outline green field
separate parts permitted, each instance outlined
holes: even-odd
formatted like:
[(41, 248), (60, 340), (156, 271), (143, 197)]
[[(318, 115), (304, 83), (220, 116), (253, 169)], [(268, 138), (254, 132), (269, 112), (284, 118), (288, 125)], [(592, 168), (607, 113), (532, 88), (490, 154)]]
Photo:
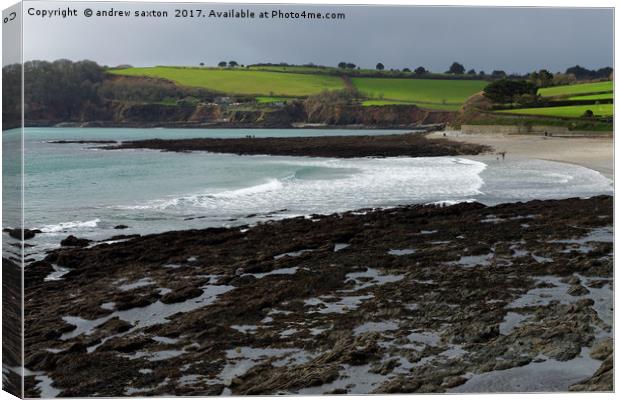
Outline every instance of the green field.
[(605, 93), (589, 95), (582, 95), (569, 97), (568, 100), (608, 100), (613, 99), (614, 96), (612, 92), (608, 93)]
[(432, 103), (414, 102), (394, 100), (382, 100), (373, 99), (369, 100), (364, 100), (362, 103), (363, 106), (376, 106), (399, 105), (415, 105), (421, 108), (425, 108), (429, 109), (438, 110), (455, 111), (459, 109), (461, 105), (453, 104), (440, 104)]
[(418, 79), (378, 78), (352, 78), (353, 85), (365, 95), (371, 99), (375, 99), (384, 101), (389, 100), (419, 104), (424, 103), (428, 108), (451, 107), (454, 109), (458, 108), (464, 101), (472, 95), (482, 90), (489, 83), (481, 80), (452, 80)]
[(538, 94), (544, 97), (561, 96), (605, 92), (613, 91), (613, 81), (606, 81), (604, 82), (600, 82), (559, 86), (544, 88), (539, 89)]
[(555, 107), (533, 108), (522, 109), (504, 110), (497, 112), (504, 113), (526, 115), (550, 116), (557, 117), (581, 117), (586, 110), (592, 110), (595, 116), (613, 116), (613, 104), (604, 104), (596, 105), (563, 106)]
[[(267, 104), (286, 100), (287, 97), (304, 97), (319, 93), (325, 90), (339, 90), (345, 88), (345, 83), (340, 76), (317, 73), (336, 69), (330, 68), (295, 66), (255, 66), (248, 69), (160, 67), (134, 68), (108, 70), (112, 74), (132, 76), (142, 76), (164, 78), (183, 86), (204, 88), (216, 92), (238, 95), (254, 95), (258, 103)], [(483, 89), (487, 82), (480, 80), (455, 80), (388, 78), (351, 78), (352, 83), (367, 99), (363, 105), (415, 104), (423, 108), (443, 110), (457, 110), (467, 98)]]
[(284, 66), (275, 65), (271, 66), (251, 66), (247, 69), (257, 71), (287, 72), (290, 73), (309, 73), (307, 74), (326, 72), (333, 72), (338, 69), (330, 67), (306, 66)]
[(132, 68), (108, 71), (113, 74), (133, 76), (147, 76), (168, 79), (184, 86), (199, 87), (218, 92), (234, 94), (281, 96), (306, 96), (318, 93), (325, 90), (335, 90), (344, 88), (344, 83), (340, 77), (324, 75), (268, 72), (262, 71), (197, 68), (158, 67), (150, 67), (146, 68)]

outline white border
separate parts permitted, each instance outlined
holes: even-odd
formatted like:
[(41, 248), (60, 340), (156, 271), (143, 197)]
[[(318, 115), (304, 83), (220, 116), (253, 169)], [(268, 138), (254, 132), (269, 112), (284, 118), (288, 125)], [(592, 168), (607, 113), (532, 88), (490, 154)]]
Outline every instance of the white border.
[[(430, 0), (423, 1), (407, 0), (370, 1), (366, 0), (288, 0), (284, 1), (280, 0), (258, 1), (260, 0), (194, 1), (164, 0), (132, 0), (132, 2), (156, 3), (218, 3), (229, 4), (233, 3), (276, 4), (315, 4), (338, 5), (372, 5), (383, 6), (398, 5), (461, 6), (504, 7), (578, 7), (582, 8), (603, 7), (614, 8), (616, 2), (612, 0), (512, 0), (495, 1), (491, 0), (460, 1), (450, 0), (446, 1)], [(536, 394), (497, 394), (453, 395), (461, 399), (493, 399), (497, 398), (514, 400), (521, 399), (535, 399), (542, 398), (551, 400), (578, 399), (613, 399), (615, 394), (586, 393)], [(423, 395), (419, 393), (409, 395), (377, 395), (371, 397), (375, 399), (404, 400), (418, 399), (423, 400), (436, 398), (442, 394)], [(614, 21), (614, 71), (617, 64), (617, 56), (618, 32), (615, 28), (615, 18)], [(0, 0), (0, 7), (4, 9), (18, 2), (13, 0)], [(302, 396), (306, 399), (317, 400), (328, 398), (333, 398), (337, 396)], [(3, 391), (0, 394), (0, 400), (16, 398)], [(370, 396), (348, 395), (344, 398), (359, 400)], [(614, 154), (618, 154), (620, 146), (619, 141), (614, 140)], [(618, 296), (615, 296), (614, 313), (617, 318), (618, 302)], [(618, 388), (619, 378), (616, 370), (614, 378), (614, 387)], [(620, 160), (615, 158), (613, 170), (617, 171)], [(614, 195), (614, 212), (619, 203), (618, 197)], [(618, 132), (618, 123), (615, 117), (614, 122), (614, 132)], [(242, 399), (260, 399), (260, 396), (246, 396)], [(614, 87), (614, 98), (618, 99), (618, 90)], [(178, 399), (178, 397), (164, 397), (158, 399)], [(617, 260), (614, 256), (614, 273), (616, 269)], [(615, 249), (620, 240), (616, 235)], [(102, 2), (93, 0), (81, 0), (85, 2)], [(122, 0), (111, 0), (108, 2), (122, 2)], [(614, 354), (614, 365), (618, 359)], [(615, 213), (614, 214), (614, 226), (616, 226)], [(77, 1), (67, 0), (68, 3)], [(613, 321), (619, 321), (615, 317)], [(616, 336), (618, 331), (614, 329)]]

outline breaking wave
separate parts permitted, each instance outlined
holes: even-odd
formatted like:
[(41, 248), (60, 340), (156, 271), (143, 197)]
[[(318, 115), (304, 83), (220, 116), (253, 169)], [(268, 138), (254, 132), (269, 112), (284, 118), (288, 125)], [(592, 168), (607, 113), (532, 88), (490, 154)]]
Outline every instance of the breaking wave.
[(95, 228), (102, 221), (98, 218), (92, 220), (86, 221), (72, 221), (55, 224), (45, 225), (39, 229), (44, 233), (51, 233), (62, 232), (68, 230), (79, 230), (85, 228)]
[(301, 160), (294, 165), (294, 172), (278, 178), (272, 177), (258, 184), (254, 183), (244, 187), (220, 191), (210, 191), (155, 200), (140, 204), (119, 207), (126, 210), (155, 210), (164, 211), (179, 210), (224, 215), (246, 214), (284, 208), (303, 214), (318, 213), (329, 213), (367, 207), (383, 207), (429, 200), (463, 198), (478, 195), (484, 182), (479, 174), (487, 167), (484, 163), (465, 159), (444, 157), (424, 158), (403, 158), (385, 159), (315, 160)]

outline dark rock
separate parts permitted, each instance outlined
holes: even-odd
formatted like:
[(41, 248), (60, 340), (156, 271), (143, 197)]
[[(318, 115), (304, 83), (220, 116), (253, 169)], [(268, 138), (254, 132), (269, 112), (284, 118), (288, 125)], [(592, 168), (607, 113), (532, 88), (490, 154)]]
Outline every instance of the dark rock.
[(137, 337), (133, 336), (133, 337), (122, 336), (122, 337), (115, 338), (107, 341), (100, 346), (97, 350), (100, 351), (117, 351), (123, 353), (131, 353), (139, 350), (149, 345), (156, 343), (153, 339), (147, 337), (141, 336)]
[(593, 280), (588, 282), (587, 285), (588, 287), (593, 288), (601, 288), (608, 284), (609, 282), (609, 280), (605, 279), (599, 279), (597, 280)]
[(64, 354), (79, 353), (87, 353), (87, 347), (84, 343), (80, 342), (79, 342), (72, 344), (70, 347), (63, 351)]
[(451, 156), (467, 154), (477, 154), (491, 150), (488, 146), (478, 145), (440, 139), (429, 139), (425, 135), (415, 134), (399, 134), (395, 135), (365, 136), (362, 138), (350, 136), (266, 138), (241, 138), (219, 139), (208, 138), (194, 139), (171, 139), (167, 140), (155, 139), (132, 141), (125, 141), (118, 145), (104, 147), (104, 149), (134, 149), (138, 148), (180, 152), (193, 151), (207, 151), (219, 153), (283, 155), (298, 156), (327, 157), (337, 157), (346, 158), (371, 156), (380, 157), (403, 156), (420, 157), (443, 156)]
[[(321, 216), (317, 221), (297, 217), (243, 228), (198, 229), (150, 234), (119, 242), (85, 248), (65, 247), (51, 251), (44, 261), (72, 269), (63, 282), (43, 282), (25, 290), (26, 359), (39, 360), (40, 371), (51, 377), (63, 396), (122, 396), (130, 388), (141, 388), (143, 396), (222, 394), (223, 386), (203, 378), (181, 386), (178, 379), (182, 375), (218, 376), (226, 365), (232, 351), (237, 362), (245, 362), (247, 348), (266, 349), (270, 355), (253, 359), (253, 367), (226, 384), (233, 394), (268, 394), (289, 393), (334, 382), (356, 369), (390, 372), (371, 391), (378, 393), (441, 392), (461, 383), (466, 374), (516, 367), (539, 357), (567, 360), (578, 356), (582, 348), (593, 345), (593, 355), (601, 359), (611, 350), (611, 346), (595, 344), (595, 332), (611, 332), (598, 317), (593, 305), (600, 305), (598, 296), (572, 298), (570, 304), (550, 300), (516, 309), (509, 305), (529, 294), (544, 277), (583, 276), (581, 286), (592, 279), (613, 281), (613, 262), (607, 253), (570, 254), (562, 252), (566, 247), (549, 241), (574, 239), (584, 234), (582, 227), (606, 227), (612, 225), (613, 197), (597, 196), (592, 198), (539, 201), (489, 206), (477, 203), (446, 207), (416, 205)], [(118, 319), (105, 320), (113, 312), (101, 304), (114, 302), (115, 311), (128, 310), (145, 322), (152, 316), (143, 307), (164, 298), (167, 303), (185, 301), (195, 307), (133, 327)], [(456, 266), (453, 261), (474, 251), (484, 253), (494, 247), (498, 268)], [(59, 339), (61, 334), (76, 329), (61, 318), (69, 315), (102, 322), (83, 336)], [(498, 326), (510, 311), (527, 317), (508, 334), (499, 336)], [(206, 285), (230, 285), (204, 304), (194, 304)], [(59, 353), (43, 358), (46, 348), (65, 349), (75, 346), (101, 345), (93, 352)], [(514, 245), (530, 254), (545, 255), (555, 262), (538, 263), (531, 257), (514, 257), (508, 249)], [(403, 359), (412, 364), (425, 359), (401, 376), (394, 376), (396, 361)], [(389, 257), (387, 249), (416, 248), (415, 257)], [(302, 256), (274, 260), (274, 255), (302, 249), (317, 249)], [(257, 278), (251, 274), (296, 267), (296, 271)], [(378, 331), (353, 334), (365, 322), (379, 323)], [(166, 360), (153, 360), (158, 352), (185, 350)], [(355, 251), (333, 252), (333, 243), (349, 243)], [(491, 214), (503, 216), (493, 227), (479, 221)], [(527, 229), (521, 229), (523, 215), (537, 215)], [(462, 350), (444, 354), (450, 342), (459, 343)], [(11, 286), (19, 287), (20, 269), (17, 265)], [(593, 383), (599, 384), (610, 374), (602, 371)], [(120, 285), (141, 282), (132, 289), (120, 290)], [(354, 392), (345, 384), (330, 386), (343, 391)], [(381, 323), (391, 321), (395, 326), (384, 332)], [(13, 270), (4, 268), (11, 260), (3, 260), (3, 278)], [(302, 349), (306, 354), (282, 353), (294, 348)], [(49, 270), (49, 264), (40, 264), (40, 276)], [(242, 335), (239, 326), (257, 326)], [(422, 226), (433, 235), (419, 235)], [(295, 333), (281, 335), (294, 327)]]
[(118, 311), (122, 311), (137, 308), (145, 307), (157, 301), (157, 296), (149, 295), (142, 295), (126, 294), (114, 298), (115, 306)]
[(92, 241), (88, 239), (82, 238), (78, 238), (72, 235), (71, 235), (61, 241), (61, 246), (81, 247), (85, 247), (89, 245)]
[(444, 379), (442, 386), (448, 388), (452, 388), (464, 384), (468, 379), (462, 376), (449, 376)]
[(614, 390), (613, 383), (614, 383), (613, 372), (613, 355), (609, 355), (603, 362), (593, 376), (569, 387), (569, 391), (601, 391), (610, 392)]
[(602, 360), (606, 359), (608, 356), (613, 355), (613, 338), (606, 338), (594, 344), (590, 353), (590, 356), (595, 359)]
[(465, 337), (467, 342), (479, 343), (483, 343), (488, 341), (499, 336), (499, 325), (495, 324), (488, 325), (483, 323), (480, 323), (471, 325), (465, 333)]
[(570, 287), (567, 291), (568, 294), (572, 296), (581, 296), (590, 293), (588, 289), (583, 286), (579, 284), (574, 284), (570, 286)]
[(129, 322), (122, 320), (118, 317), (115, 317), (111, 319), (96, 327), (98, 328), (107, 331), (111, 334), (116, 334), (128, 331), (133, 327)]
[(169, 304), (182, 302), (202, 295), (203, 291), (202, 289), (194, 287), (186, 287), (174, 291), (162, 296), (161, 301), (162, 303)]
[(370, 372), (379, 374), (384, 375), (386, 375), (393, 371), (394, 369), (400, 365), (400, 361), (396, 358), (393, 358), (382, 363), (373, 368), (371, 368)]
[(115, 229), (122, 230), (120, 229), (125, 229), (130, 228), (126, 225), (120, 224), (121, 225), (117, 225), (113, 228)]
[(38, 352), (28, 357), (25, 361), (25, 366), (29, 369), (44, 369), (42, 370), (52, 369), (56, 367), (57, 356), (56, 355), (46, 351), (41, 351), (43, 352)]
[(26, 266), (26, 273), (24, 274), (26, 286), (31, 286), (34, 284), (43, 282), (44, 278), (54, 271), (52, 264), (46, 261), (37, 261), (30, 264)]
[[(22, 239), (22, 229), (20, 228), (15, 228), (11, 229), (7, 228), (2, 230), (7, 233), (8, 233), (10, 237), (20, 240)], [(24, 240), (28, 240), (34, 238), (37, 234), (42, 233), (42, 231), (37, 229), (32, 230), (28, 229), (24, 229), (23, 232), (23, 238)]]
[(572, 359), (576, 357), (580, 354), (581, 350), (581, 345), (578, 343), (565, 341), (556, 343), (550, 350), (545, 353), (546, 355), (555, 359), (559, 361), (567, 361)]
[(131, 235), (117, 235), (113, 236), (106, 240), (114, 241), (115, 240), (121, 240), (137, 238), (141, 236), (140, 234), (133, 234)]

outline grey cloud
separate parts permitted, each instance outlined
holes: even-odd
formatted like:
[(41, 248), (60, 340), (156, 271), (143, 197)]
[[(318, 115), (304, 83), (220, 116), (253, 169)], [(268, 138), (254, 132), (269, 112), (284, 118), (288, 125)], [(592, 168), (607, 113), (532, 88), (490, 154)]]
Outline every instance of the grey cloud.
[(373, 67), (378, 62), (383, 62), (387, 68), (412, 68), (422, 65), (433, 71), (445, 71), (452, 61), (459, 61), (468, 68), (483, 69), (488, 72), (497, 69), (521, 73), (541, 68), (560, 71), (576, 64), (591, 68), (613, 65), (613, 11), (609, 9), (435, 7), (323, 6), (191, 5), (185, 7), (221, 10), (247, 8), (257, 11), (274, 9), (346, 12), (345, 21), (178, 19), (86, 18), (81, 15), (84, 8), (104, 10), (110, 8), (135, 10), (150, 9), (172, 10), (183, 6), (179, 4), (102, 3), (26, 2), (25, 7), (49, 8), (69, 6), (79, 9), (80, 16), (72, 19), (44, 19), (26, 16), (24, 23), (24, 59), (91, 59), (105, 65), (131, 64), (138, 66), (165, 65), (196, 65), (201, 62), (211, 66), (222, 60), (234, 60), (246, 64), (261, 62), (313, 63), (333, 66), (340, 61), (350, 61), (364, 67)]

